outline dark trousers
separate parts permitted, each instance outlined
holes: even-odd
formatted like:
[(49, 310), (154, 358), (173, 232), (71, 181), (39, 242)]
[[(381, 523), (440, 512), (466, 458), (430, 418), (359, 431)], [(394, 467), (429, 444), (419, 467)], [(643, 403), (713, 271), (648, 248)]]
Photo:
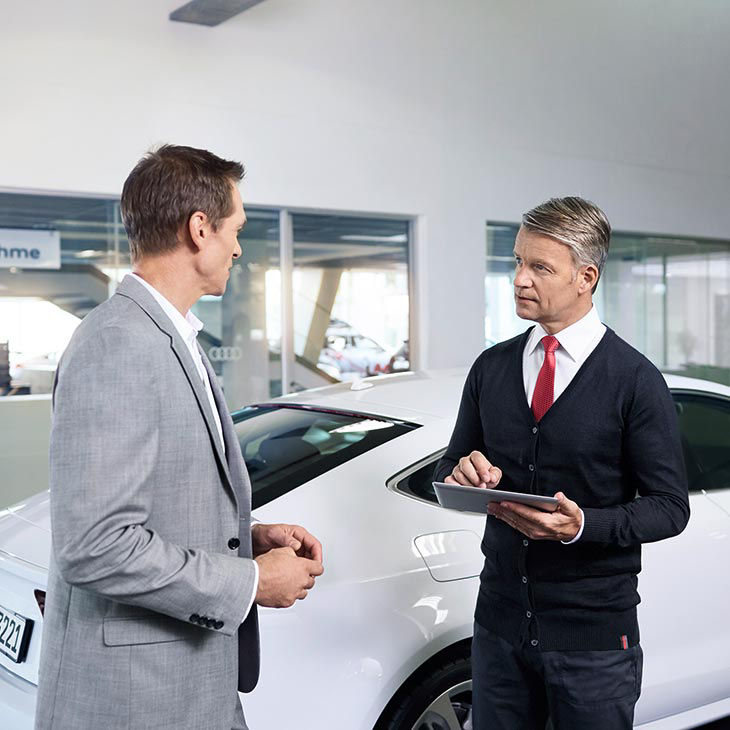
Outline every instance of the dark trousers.
[(640, 693), (643, 656), (639, 645), (623, 650), (595, 651), (540, 651), (528, 645), (518, 648), (475, 623), (471, 662), (473, 682), (473, 730), (545, 730), (547, 721), (551, 719), (553, 730), (632, 730), (634, 707)]

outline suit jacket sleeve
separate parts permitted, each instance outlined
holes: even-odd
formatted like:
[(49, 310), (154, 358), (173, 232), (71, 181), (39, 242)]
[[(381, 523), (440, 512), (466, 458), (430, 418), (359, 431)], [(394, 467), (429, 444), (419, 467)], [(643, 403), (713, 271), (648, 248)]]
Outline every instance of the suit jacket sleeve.
[(140, 606), (187, 622), (192, 614), (207, 615), (223, 622), (220, 632), (231, 636), (243, 621), (256, 586), (253, 560), (194, 549), (171, 543), (146, 526), (155, 497), (155, 464), (161, 451), (175, 446), (159, 443), (160, 392), (156, 381), (164, 376), (164, 367), (155, 362), (154, 352), (149, 351), (120, 326), (108, 326), (64, 357), (58, 372), (51, 438), (51, 504), (54, 557), (61, 576), (70, 584), (122, 603)]

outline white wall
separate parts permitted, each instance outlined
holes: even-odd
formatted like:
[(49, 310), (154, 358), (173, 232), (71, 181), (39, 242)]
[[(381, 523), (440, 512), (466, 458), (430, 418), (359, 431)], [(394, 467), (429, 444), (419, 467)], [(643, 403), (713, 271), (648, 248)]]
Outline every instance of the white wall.
[(730, 145), (726, 131), (730, 110), (730, 7), (714, 0), (400, 0), (268, 0), (215, 29), (170, 22), (166, 15), (183, 0), (126, 0), (119, 2), (37, 0), (32, 3), (4, 3), (0, 37), (0, 187), (118, 194), (128, 170), (148, 146), (165, 140), (204, 147), (246, 162), (245, 200), (249, 203), (419, 215), (420, 235), (416, 252), (420, 365), (439, 367), (468, 363), (482, 347), (485, 220), (518, 220), (522, 211), (550, 196), (577, 192), (601, 204), (617, 229), (723, 237), (729, 235)]

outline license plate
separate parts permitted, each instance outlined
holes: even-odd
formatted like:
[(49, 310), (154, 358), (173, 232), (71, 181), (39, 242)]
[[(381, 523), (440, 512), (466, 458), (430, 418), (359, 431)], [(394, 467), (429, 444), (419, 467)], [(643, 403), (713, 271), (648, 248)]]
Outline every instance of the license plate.
[(22, 663), (25, 659), (27, 650), (34, 622), (0, 605), (0, 652), (6, 655), (15, 663)]

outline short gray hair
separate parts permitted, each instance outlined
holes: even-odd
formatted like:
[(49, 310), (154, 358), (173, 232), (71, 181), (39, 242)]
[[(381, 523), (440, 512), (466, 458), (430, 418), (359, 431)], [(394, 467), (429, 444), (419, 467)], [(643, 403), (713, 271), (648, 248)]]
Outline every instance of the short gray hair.
[(598, 270), (600, 279), (608, 254), (611, 231), (611, 226), (604, 212), (591, 202), (576, 196), (552, 198), (524, 213), (522, 217), (522, 226), (529, 231), (550, 237), (568, 246), (577, 265), (581, 266), (594, 265)]

